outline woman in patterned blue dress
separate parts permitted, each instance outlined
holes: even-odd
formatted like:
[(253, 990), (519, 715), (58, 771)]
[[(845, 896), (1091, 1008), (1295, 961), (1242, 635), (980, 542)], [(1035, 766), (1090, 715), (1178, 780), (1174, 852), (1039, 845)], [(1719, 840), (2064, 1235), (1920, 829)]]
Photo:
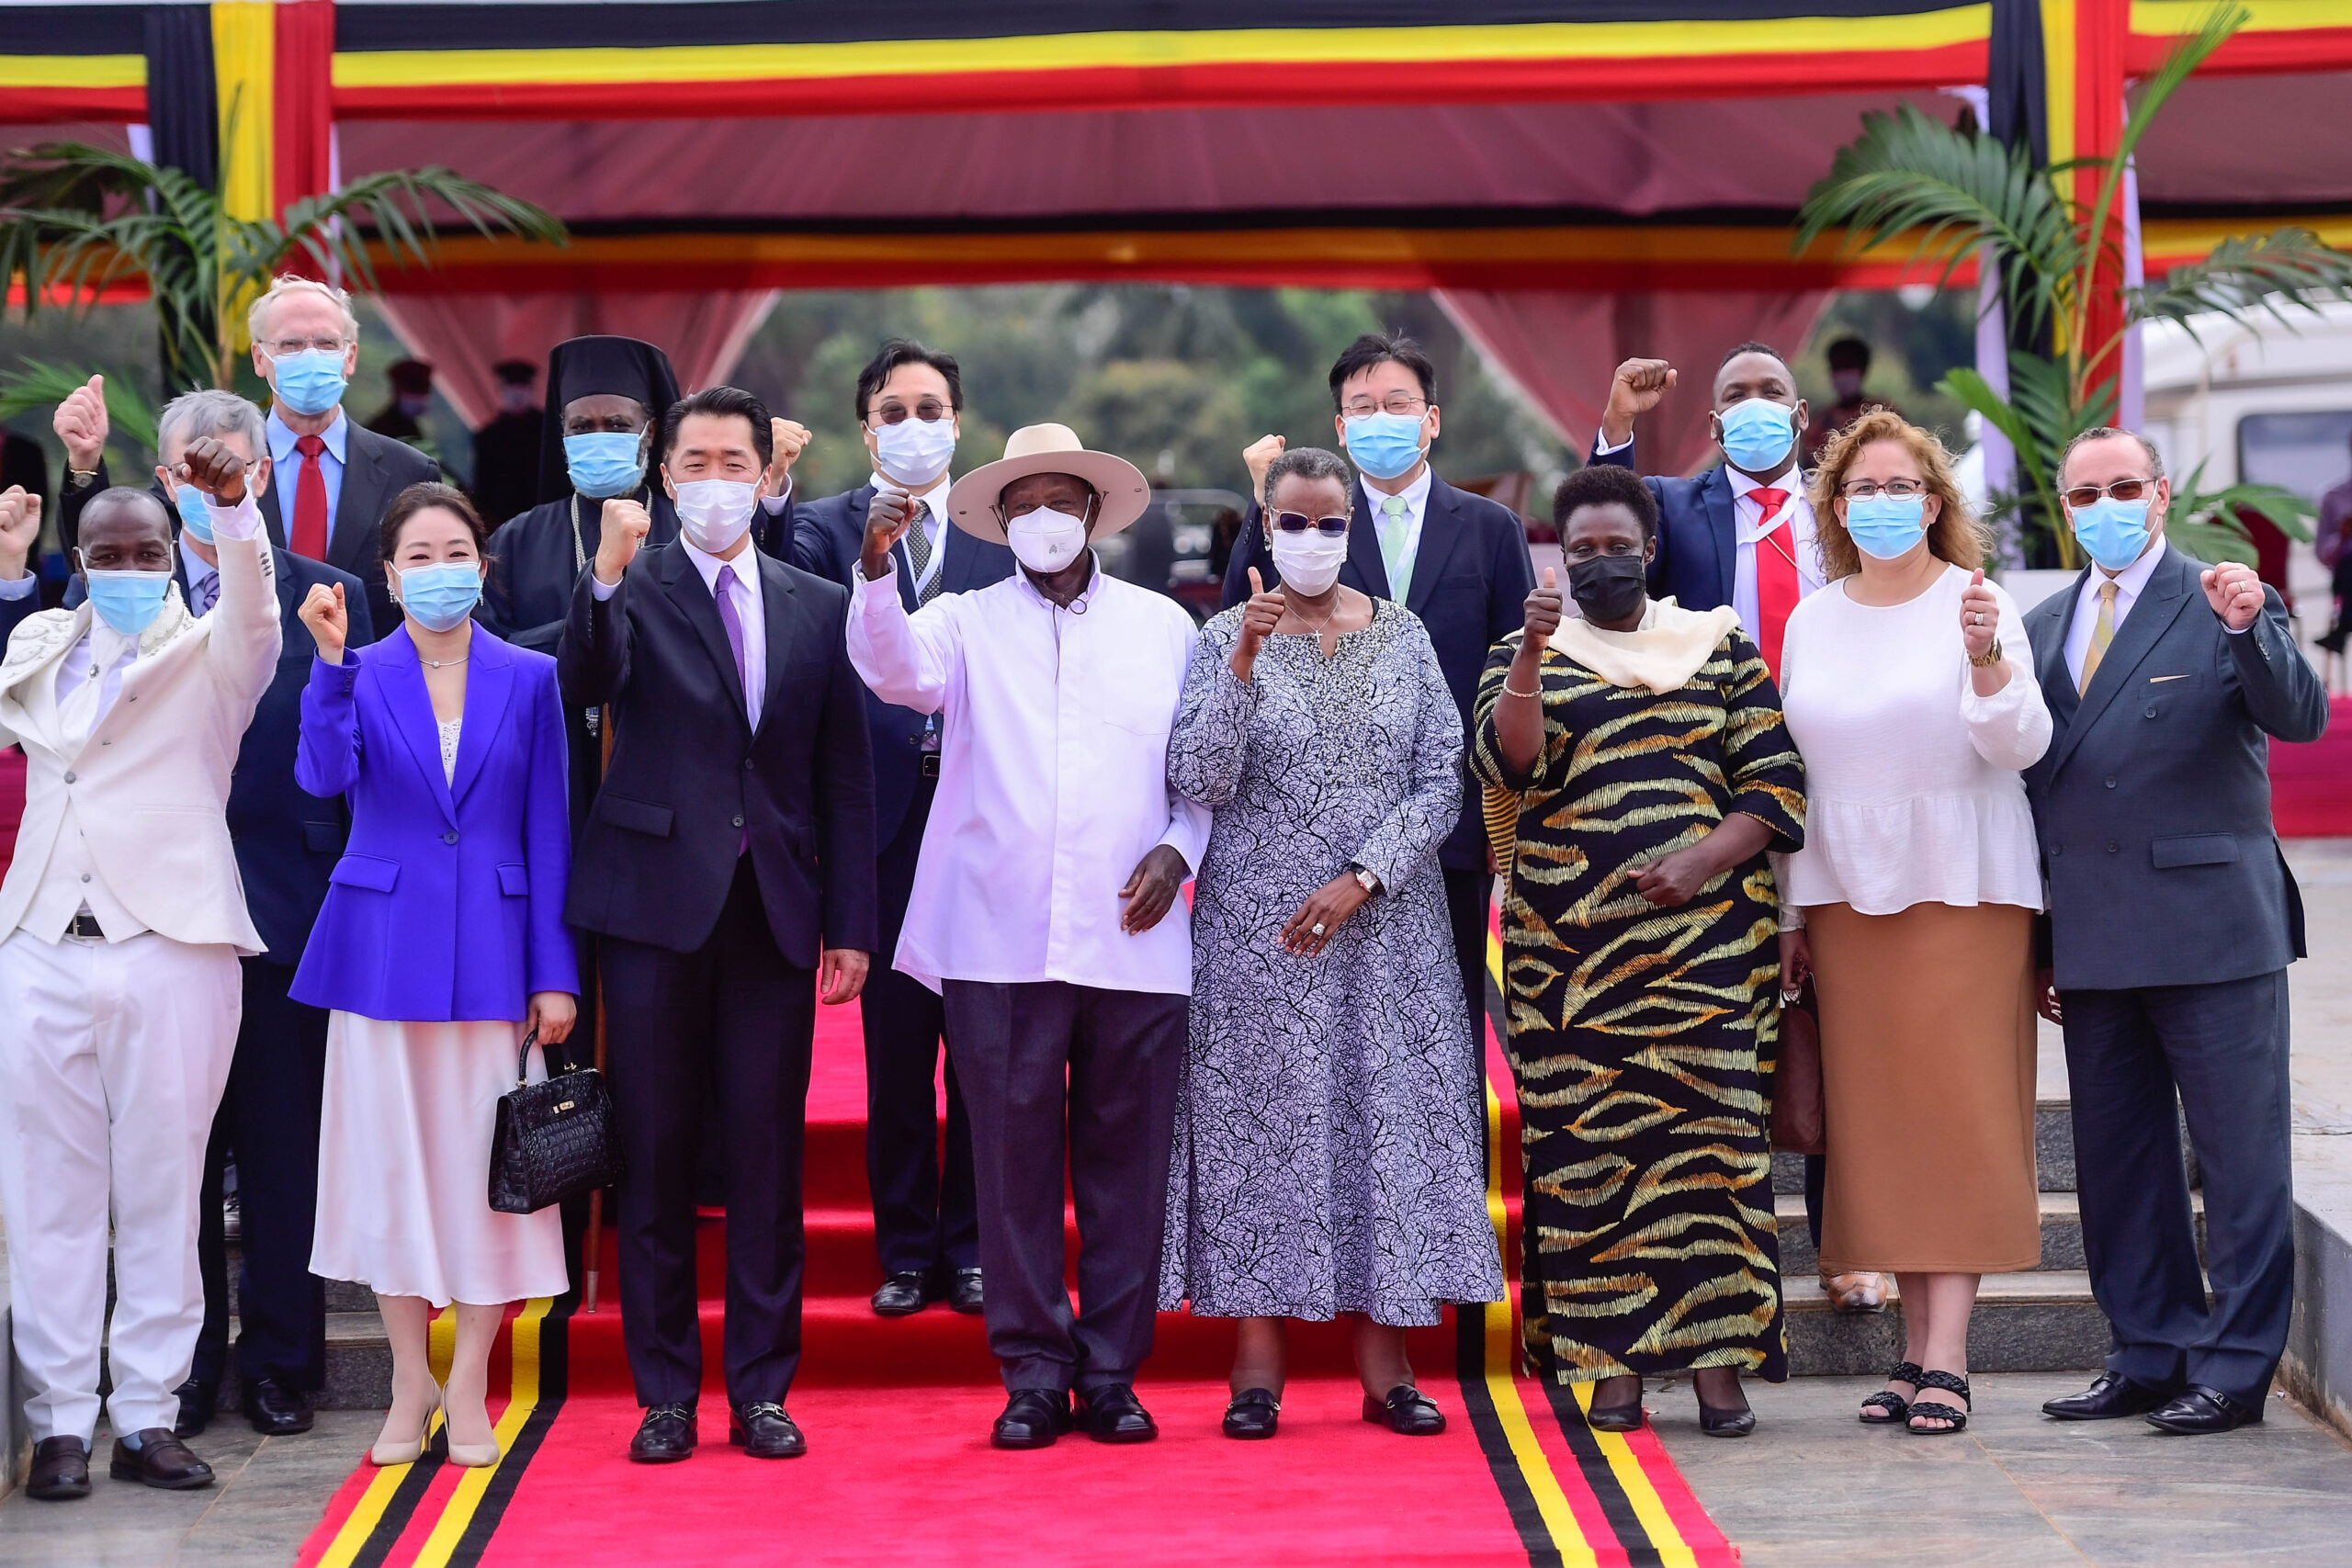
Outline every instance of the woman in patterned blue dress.
[(1283, 1321), (1351, 1316), (1365, 1418), (1408, 1436), (1442, 1431), (1443, 1414), (1414, 1386), (1404, 1330), (1440, 1322), (1440, 1303), (1500, 1300), (1499, 1250), (1485, 1205), (1480, 1054), (1454, 965), (1437, 849), (1455, 819), (1462, 788), (1460, 721), (1423, 626), (1405, 608), (1338, 585), (1350, 513), (1349, 469), (1334, 454), (1304, 448), (1279, 457), (1266, 476), (1267, 516), (1283, 586), (1212, 619), (1197, 644), (1169, 749), (1170, 784), (1215, 814), (1193, 908), (1195, 979), (1171, 1172), (1161, 1305), (1239, 1319), (1227, 1436), (1272, 1437), (1283, 1382)]

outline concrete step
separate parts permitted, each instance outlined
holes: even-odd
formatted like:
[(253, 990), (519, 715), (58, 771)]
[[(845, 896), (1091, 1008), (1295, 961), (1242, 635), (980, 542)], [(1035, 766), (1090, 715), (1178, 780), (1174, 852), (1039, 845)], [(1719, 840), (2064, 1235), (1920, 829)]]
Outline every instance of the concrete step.
[[(377, 1303), (372, 1290), (365, 1284), (329, 1280), (325, 1284), (326, 1310), (330, 1313), (367, 1313), (375, 1311)], [(229, 1305), (228, 1309), (232, 1315), (241, 1311), (239, 1295), (242, 1257), (240, 1242), (232, 1239), (226, 1246)]]
[[(1973, 1371), (2051, 1371), (2096, 1368), (2102, 1362), (2109, 1346), (2109, 1327), (2091, 1294), (2087, 1274), (2067, 1269), (1984, 1277), (1971, 1326), (1969, 1361)], [(1792, 1370), (1793, 1375), (1879, 1375), (1900, 1359), (1904, 1343), (1900, 1303), (1876, 1314), (1842, 1314), (1832, 1311), (1815, 1279), (1809, 1274), (1783, 1280)]]
[[(2087, 1268), (2083, 1247), (2079, 1200), (2074, 1192), (2043, 1191), (2038, 1195), (2041, 1222), (2042, 1271), (2078, 1271)], [(1775, 1198), (1781, 1269), (1790, 1277), (1816, 1274), (1818, 1260), (1806, 1224), (1802, 1195), (1780, 1192)], [(2191, 1201), (2201, 1254), (2204, 1242), (2203, 1193), (2192, 1192)]]

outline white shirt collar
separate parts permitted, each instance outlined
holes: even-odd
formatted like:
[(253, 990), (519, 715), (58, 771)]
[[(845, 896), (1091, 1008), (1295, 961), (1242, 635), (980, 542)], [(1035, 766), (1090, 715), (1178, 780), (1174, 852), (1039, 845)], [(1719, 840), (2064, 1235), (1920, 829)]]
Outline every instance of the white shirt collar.
[(1092, 570), (1088, 585), (1082, 593), (1068, 606), (1058, 605), (1041, 592), (1025, 570), (1017, 567), (1014, 574), (1022, 588), (1033, 601), (1049, 610), (1066, 610), (1074, 614), (1084, 613), (1102, 586), (1104, 579), (1099, 557), (1093, 556), (1090, 547)]
[(678, 542), (698, 571), (715, 600), (717, 595), (718, 574), (722, 567), (733, 567), (737, 581), (750, 591), (755, 604), (761, 597), (756, 547), (748, 542), (733, 558), (723, 559), (701, 550), (681, 534)]
[(1782, 490), (1790, 495), (1792, 502), (1804, 500), (1804, 491), (1802, 470), (1793, 468), (1768, 485), (1726, 464), (1724, 469), (1729, 479), (1736, 501), (1746, 498), (1757, 490), (1767, 488)]
[[(1424, 459), (1419, 476), (1397, 494), (1405, 501), (1408, 516), (1418, 518), (1423, 514), (1433, 479), (1433, 468)], [(1372, 488), (1360, 473), (1359, 483), (1371, 513), (1376, 519), (1382, 514), (1385, 494)]]
[[(2147, 582), (2165, 554), (2165, 539), (2158, 535), (2130, 566), (2112, 579), (2118, 585), (2119, 597), (2127, 601), (2135, 600), (2143, 591)], [(2094, 564), (2083, 590), (2085, 600), (2096, 604), (2100, 584), (2109, 580), (2108, 573)]]

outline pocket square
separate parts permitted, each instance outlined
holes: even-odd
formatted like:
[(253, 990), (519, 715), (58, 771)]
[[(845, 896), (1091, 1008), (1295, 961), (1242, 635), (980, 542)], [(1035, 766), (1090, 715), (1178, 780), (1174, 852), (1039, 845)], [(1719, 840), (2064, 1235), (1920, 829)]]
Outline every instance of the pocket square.
[(2150, 683), (2158, 683), (2189, 678), (2187, 674), (2150, 676)]

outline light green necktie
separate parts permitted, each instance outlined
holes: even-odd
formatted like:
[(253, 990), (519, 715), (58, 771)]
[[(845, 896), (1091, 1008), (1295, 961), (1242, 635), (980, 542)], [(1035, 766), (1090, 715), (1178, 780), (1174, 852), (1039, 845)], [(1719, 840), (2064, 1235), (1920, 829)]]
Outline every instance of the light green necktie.
[(1381, 504), (1383, 515), (1378, 526), (1379, 541), (1393, 601), (1401, 604), (1407, 600), (1413, 563), (1408, 553), (1409, 525), (1407, 501), (1401, 496), (1384, 497)]

